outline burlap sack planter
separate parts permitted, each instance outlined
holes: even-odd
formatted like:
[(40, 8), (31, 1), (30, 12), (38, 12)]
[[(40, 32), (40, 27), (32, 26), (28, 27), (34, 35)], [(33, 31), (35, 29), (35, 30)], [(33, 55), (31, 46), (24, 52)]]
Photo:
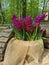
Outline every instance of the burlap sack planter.
[(33, 59), (37, 62), (39, 62), (40, 59), (44, 51), (44, 47), (42, 39), (34, 41), (30, 41), (29, 44), (29, 48), (28, 55), (33, 58), (35, 58)]
[[(36, 40), (36, 41), (23, 41), (23, 40), (17, 40), (13, 38), (13, 39), (10, 40), (7, 46), (7, 49), (6, 48), (5, 57), (4, 57), (4, 64), (3, 65), (25, 65), (25, 60), (27, 60), (27, 63), (30, 63), (32, 61), (38, 62), (38, 61), (41, 57), (44, 51), (44, 46), (43, 46), (43, 42), (41, 38), (40, 40)], [(28, 57), (27, 57), (28, 56)], [(30, 58), (30, 59), (29, 59)], [(30, 61), (30, 62), (29, 62)]]

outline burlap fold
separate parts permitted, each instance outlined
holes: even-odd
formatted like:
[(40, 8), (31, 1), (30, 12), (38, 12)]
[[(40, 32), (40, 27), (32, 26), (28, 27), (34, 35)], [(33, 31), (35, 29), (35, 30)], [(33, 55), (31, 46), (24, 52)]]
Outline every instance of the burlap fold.
[[(7, 48), (5, 54), (4, 61), (3, 65), (32, 65), (30, 64), (34, 65), (38, 65), (38, 61), (42, 55), (44, 50), (43, 43), (43, 41), (41, 39), (37, 41), (38, 40), (34, 41), (29, 41), (17, 40), (13, 38), (13, 39), (10, 40), (7, 46)], [(34, 63), (34, 61), (35, 61), (35, 62)]]

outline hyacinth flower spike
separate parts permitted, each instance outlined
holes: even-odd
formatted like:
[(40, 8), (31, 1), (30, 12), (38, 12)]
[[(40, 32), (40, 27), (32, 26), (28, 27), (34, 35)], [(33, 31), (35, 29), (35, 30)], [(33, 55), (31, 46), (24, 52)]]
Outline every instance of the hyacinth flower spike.
[(13, 15), (12, 20), (12, 22), (15, 28), (20, 31), (21, 29), (20, 23), (16, 16), (17, 15)]

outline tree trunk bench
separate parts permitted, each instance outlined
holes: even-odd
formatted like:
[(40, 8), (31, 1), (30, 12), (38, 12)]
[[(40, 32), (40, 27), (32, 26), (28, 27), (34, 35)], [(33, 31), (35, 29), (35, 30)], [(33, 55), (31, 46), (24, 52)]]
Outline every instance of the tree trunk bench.
[(9, 25), (0, 25), (0, 61), (3, 61), (4, 60), (4, 56), (7, 45), (8, 42), (12, 36), (12, 28), (8, 29), (7, 26)]

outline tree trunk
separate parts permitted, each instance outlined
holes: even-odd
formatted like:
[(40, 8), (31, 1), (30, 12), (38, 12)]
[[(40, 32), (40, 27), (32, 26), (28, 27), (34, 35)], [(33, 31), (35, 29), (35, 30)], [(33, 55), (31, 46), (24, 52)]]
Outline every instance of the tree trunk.
[(1, 1), (0, 4), (0, 11), (2, 20), (1, 23), (4, 24), (4, 21), (3, 23), (4, 19), (3, 12), (2, 12)]
[(25, 18), (26, 16), (26, 0), (22, 0), (23, 4), (23, 8), (22, 17)]
[(43, 8), (42, 13), (44, 12), (45, 8), (45, 4), (46, 0), (44, 0), (43, 4)]

